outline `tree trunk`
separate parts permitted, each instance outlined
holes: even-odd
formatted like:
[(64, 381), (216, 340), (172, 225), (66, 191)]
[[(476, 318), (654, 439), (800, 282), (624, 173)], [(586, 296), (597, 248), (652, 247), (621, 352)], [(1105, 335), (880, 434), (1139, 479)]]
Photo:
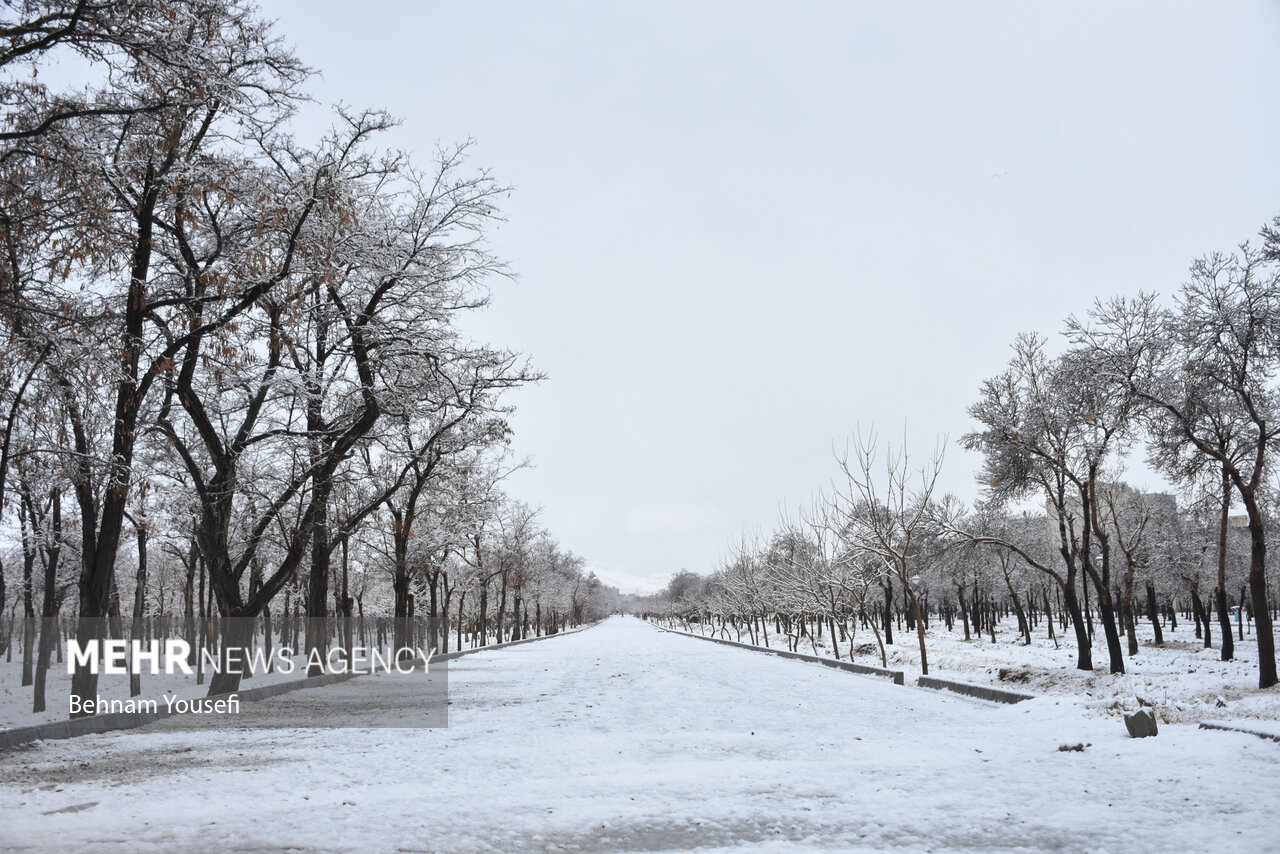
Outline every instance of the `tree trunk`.
[(224, 622), (222, 645), (218, 655), (219, 670), (212, 675), (208, 695), (212, 696), (237, 692), (241, 679), (241, 670), (247, 665), (253, 633), (254, 617), (234, 615)]
[(427, 644), (429, 650), (436, 650), (441, 646), (439, 638), (440, 632), (440, 624), (439, 615), (440, 611), (439, 592), (440, 573), (436, 571), (431, 571), (428, 578), (429, 584), (428, 588), (429, 596), (428, 631), (429, 640)]
[(1029, 621), (1026, 613), (1017, 594), (1010, 588), (1011, 599), (1020, 631), (1023, 636), (1025, 645), (1031, 645), (1031, 631)]
[(506, 607), (507, 593), (507, 573), (505, 570), (499, 574), (501, 579), (499, 606), (496, 617), (496, 641), (500, 643), (504, 641), (504, 620)]
[(361, 641), (361, 646), (369, 647), (369, 639), (366, 628), (367, 628), (365, 614), (363, 608), (363, 594), (356, 596), (356, 601), (358, 617), (359, 634)]
[(1089, 671), (1093, 670), (1091, 650), (1091, 639), (1081, 611), (1081, 605), (1077, 597), (1074, 584), (1069, 576), (1067, 583), (1063, 585), (1062, 591), (1065, 610), (1074, 628), (1078, 648), (1077, 663), (1077, 670)]
[(1097, 598), (1097, 606), (1108, 650), (1110, 672), (1116, 674), (1125, 672), (1123, 649), (1120, 640), (1111, 592), (1107, 586), (1106, 570), (1099, 572), (1090, 567), (1086, 571), (1093, 581)]
[[(55, 646), (61, 647), (57, 618), (61, 603), (57, 594), (57, 576), (60, 552), (60, 545), (47, 550), (44, 566), (44, 590), (42, 600), (42, 621), (33, 692), (33, 713), (45, 712), (45, 692), (50, 653)], [(54, 518), (54, 542), (59, 543), (61, 535), (60, 501), (55, 495), (52, 511)], [(72, 694), (84, 700), (96, 698), (96, 694), (86, 695), (77, 694), (73, 680)], [(86, 716), (91, 713), (81, 712), (71, 717)], [(82, 665), (81, 669), (88, 669)]]
[[(51, 596), (46, 595), (44, 613), (48, 616), (42, 617), (33, 688), (33, 713), (43, 713), (46, 709), (46, 683), (50, 654), (58, 638), (58, 631), (56, 621), (50, 612), (55, 606), (50, 602)], [(93, 699), (93, 697), (81, 697), (81, 699)], [(75, 716), (83, 716), (88, 713), (82, 713)], [(76, 694), (73, 686), (72, 694)]]
[(1092, 611), (1090, 604), (1088, 572), (1086, 571), (1081, 578), (1081, 586), (1083, 594), (1083, 613), (1088, 635), (1091, 643), (1094, 634)]
[(33, 684), (33, 673), (36, 623), (33, 596), (33, 575), (35, 556), (34, 550), (23, 555), (24, 590), (23, 595), (24, 617), (24, 647), (21, 685), (25, 687)]
[(892, 584), (891, 580), (887, 580), (885, 584), (884, 625), (885, 644), (893, 645), (893, 619), (892, 596)]
[(1221, 579), (1214, 593), (1214, 605), (1217, 613), (1221, 637), (1221, 651), (1220, 660), (1227, 661), (1234, 659), (1234, 642), (1232, 630), (1230, 624), (1230, 612), (1227, 601), (1227, 595)]
[(450, 648), (449, 633), (450, 632), (449, 615), (452, 592), (449, 588), (447, 577), (445, 577), (442, 582), (443, 587), (441, 605), (441, 614), (440, 651), (443, 653), (448, 653)]
[(1048, 638), (1054, 641), (1056, 650), (1058, 647), (1058, 642), (1055, 634), (1054, 621), (1054, 617), (1046, 586), (1042, 585), (1042, 592), (1045, 621), (1047, 628)]
[(1222, 637), (1220, 657), (1222, 661), (1232, 660), (1234, 656), (1234, 644), (1230, 624), (1230, 615), (1228, 610), (1225, 586), (1226, 580), (1226, 558), (1230, 500), (1232, 486), (1228, 470), (1224, 466), (1222, 483), (1223, 491), (1221, 512), (1219, 522), (1217, 582), (1214, 594), (1215, 607), (1218, 613), (1219, 624)]
[(1270, 607), (1268, 603), (1265, 570), (1266, 539), (1262, 519), (1256, 507), (1246, 501), (1246, 508), (1249, 512), (1249, 530), (1251, 541), (1251, 564), (1249, 576), (1249, 584), (1259, 662), (1259, 688), (1264, 689), (1277, 684), (1277, 669)]
[[(148, 525), (140, 520), (136, 527), (138, 561), (130, 636), (132, 640), (140, 641), (142, 636), (145, 605), (145, 592), (147, 580), (147, 547)], [(130, 696), (135, 697), (141, 695), (141, 685), (140, 674), (137, 668), (130, 666)]]
[(403, 574), (397, 572), (393, 579), (393, 621), (392, 634), (393, 654), (398, 657), (398, 651), (404, 648), (407, 644), (407, 639), (410, 632), (410, 607), (409, 602), (411, 595), (409, 591), (410, 581), (407, 572)]
[(459, 591), (458, 613), (457, 632), (457, 651), (463, 651), (463, 633), (464, 621), (463, 612), (466, 593), (466, 589)]
[(1137, 655), (1139, 647), (1136, 635), (1136, 630), (1135, 607), (1132, 601), (1131, 597), (1126, 597), (1122, 605), (1124, 619), (1124, 623), (1127, 636), (1128, 648), (1128, 655), (1131, 657)]
[(352, 612), (353, 608), (353, 601), (349, 594), (349, 536), (344, 533), (341, 540), (342, 557), (341, 562), (341, 603), (342, 625), (342, 646), (345, 652), (345, 658), (348, 671), (353, 667), (354, 661)]
[(925, 640), (925, 628), (920, 609), (919, 598), (911, 588), (904, 583), (904, 588), (907, 592), (914, 614), (914, 621), (918, 638), (921, 660), (921, 669), (922, 675), (928, 675), (928, 664)]
[[(1204, 648), (1211, 648), (1211, 631), (1209, 619), (1204, 607), (1197, 588), (1193, 587), (1190, 592), (1193, 606), (1193, 615), (1196, 621), (1197, 629), (1197, 637), (1203, 636), (1204, 644)], [(1199, 634), (1202, 628), (1203, 635)]]
[(195, 578), (198, 559), (197, 544), (194, 535), (190, 543), (188, 554), (188, 559), (185, 565), (186, 576), (184, 588), (183, 637), (187, 641), (189, 650), (188, 661), (189, 666), (194, 665), (197, 645), (197, 634), (195, 592)]
[(1154, 585), (1149, 579), (1146, 584), (1147, 608), (1150, 620), (1152, 624), (1154, 633), (1154, 642), (1156, 646), (1163, 646), (1163, 638)]
[(274, 671), (273, 656), (273, 633), (271, 611), (270, 607), (263, 608), (263, 621), (264, 649), (266, 661), (266, 673), (270, 673)]
[(327, 605), (330, 558), (327, 505), (318, 510), (312, 531), (311, 566), (307, 597), (307, 612), (306, 651), (309, 661), (307, 677), (324, 675), (324, 669), (313, 658), (317, 653), (323, 657), (328, 645)]
[(204, 657), (202, 653), (207, 645), (208, 618), (206, 591), (206, 576), (207, 572), (205, 563), (202, 559), (200, 563), (199, 592), (199, 621), (197, 643), (192, 648), (192, 652), (195, 657), (196, 675), (196, 685), (204, 684), (204, 674), (203, 665)]

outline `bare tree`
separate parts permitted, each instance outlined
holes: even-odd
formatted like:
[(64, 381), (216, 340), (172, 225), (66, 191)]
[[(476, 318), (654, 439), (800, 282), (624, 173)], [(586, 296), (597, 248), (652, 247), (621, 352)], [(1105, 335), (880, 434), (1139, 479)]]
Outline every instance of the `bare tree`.
[[(850, 521), (845, 533), (849, 547), (880, 561), (897, 579), (902, 586), (913, 611), (921, 657), (921, 672), (928, 675), (928, 664), (925, 637), (925, 623), (917, 588), (920, 580), (915, 561), (919, 547), (931, 525), (931, 501), (943, 463), (943, 443), (939, 444), (927, 463), (918, 470), (913, 469), (904, 443), (901, 449), (886, 448), (883, 461), (878, 458), (874, 431), (864, 438), (861, 434), (855, 437), (851, 456), (848, 448), (838, 459), (848, 487), (838, 496)], [(883, 472), (876, 471), (882, 463)]]

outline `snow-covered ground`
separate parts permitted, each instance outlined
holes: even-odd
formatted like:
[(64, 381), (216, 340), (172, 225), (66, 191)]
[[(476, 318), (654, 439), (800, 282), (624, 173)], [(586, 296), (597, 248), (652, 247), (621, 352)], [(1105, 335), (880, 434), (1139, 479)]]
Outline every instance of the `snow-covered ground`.
[[(52, 663), (47, 675), (45, 712), (33, 713), (33, 688), (21, 686), (21, 650), (15, 650), (16, 656), (10, 661), (0, 661), (0, 730), (66, 720), (69, 715), (69, 700), (71, 693), (71, 676), (66, 663)], [(203, 684), (198, 684), (196, 675), (183, 673), (176, 667), (174, 673), (148, 673), (144, 665), (138, 699), (155, 701), (161, 709), (166, 708), (166, 698), (189, 700), (207, 697), (209, 674), (205, 675)], [(272, 672), (259, 672), (242, 680), (240, 689), (244, 690), (287, 682), (302, 682), (306, 680), (308, 658), (304, 655), (291, 656), (292, 670), (280, 668), (281, 659), (278, 655), (272, 659)], [(99, 678), (96, 697), (108, 701), (130, 699), (130, 677), (126, 674), (103, 674)], [(367, 648), (357, 646), (362, 652), (357, 661), (357, 668), (363, 671), (379, 668), (370, 660)], [(392, 659), (389, 645), (379, 651), (384, 661)], [(259, 635), (257, 650), (264, 649)]]
[[(52, 663), (47, 675), (45, 712), (32, 713), (33, 688), (21, 686), (21, 662), (16, 656), (12, 661), (0, 662), (0, 729), (22, 727), (68, 719), (71, 678), (65, 663)], [(142, 674), (139, 699), (155, 700), (161, 708), (165, 708), (164, 698), (193, 699), (206, 696), (208, 692), (208, 675), (203, 685), (197, 684), (195, 675), (187, 675), (177, 670), (173, 673)], [(292, 657), (294, 668), (290, 673), (277, 668), (268, 673), (259, 673), (242, 681), (242, 688), (247, 689), (306, 678), (307, 660), (305, 654)], [(100, 674), (97, 697), (107, 700), (127, 700), (130, 696), (130, 683), (128, 674)]]
[[(180, 729), (171, 721), (134, 731), (48, 743), (0, 754), (0, 847), (8, 850), (149, 852), (235, 850), (498, 852), (539, 851), (856, 851), (877, 849), (1134, 852), (1179, 850), (1280, 851), (1274, 816), (1280, 805), (1280, 744), (1244, 735), (1166, 724), (1155, 739), (1129, 740), (1119, 717), (1086, 712), (1084, 701), (1048, 696), (1013, 706), (998, 706), (665, 633), (631, 617), (612, 619), (585, 632), (459, 659), (450, 666), (451, 719), (447, 730)], [(330, 698), (392, 683), (364, 677), (313, 691)], [(288, 715), (312, 690), (257, 704), (256, 714)], [(381, 690), (375, 702), (412, 704), (415, 697)], [(1086, 745), (1083, 751), (1059, 751), (1064, 744)]]
[[(1139, 698), (1155, 707), (1162, 723), (1195, 723), (1210, 719), (1246, 719), (1280, 721), (1280, 686), (1258, 690), (1257, 647), (1252, 635), (1236, 642), (1234, 661), (1221, 662), (1216, 623), (1211, 650), (1194, 637), (1194, 623), (1180, 623), (1177, 631), (1164, 630), (1165, 646), (1155, 648), (1149, 623), (1138, 629), (1139, 653), (1126, 659), (1126, 674), (1109, 674), (1107, 649), (1099, 626), (1093, 648), (1094, 672), (1077, 671), (1074, 632), (1058, 633), (1059, 649), (1047, 637), (1042, 627), (1033, 632), (1031, 646), (1023, 645), (1012, 619), (998, 627), (995, 644), (986, 634), (965, 641), (960, 626), (951, 632), (936, 623), (925, 636), (931, 676), (999, 687), (1023, 693), (1075, 697), (1095, 713), (1110, 716), (1140, 708)], [(898, 630), (886, 651), (889, 668), (905, 671), (909, 684), (920, 674), (920, 653), (915, 631)], [(870, 631), (859, 630), (855, 642), (857, 663), (880, 666), (879, 650)], [(833, 655), (828, 634), (815, 644), (804, 637), (797, 651), (808, 654)], [(786, 640), (770, 631), (771, 647), (786, 649)], [(849, 644), (840, 642), (840, 657), (848, 659)], [(725, 637), (740, 640), (731, 627)], [(740, 641), (751, 642), (743, 631)]]

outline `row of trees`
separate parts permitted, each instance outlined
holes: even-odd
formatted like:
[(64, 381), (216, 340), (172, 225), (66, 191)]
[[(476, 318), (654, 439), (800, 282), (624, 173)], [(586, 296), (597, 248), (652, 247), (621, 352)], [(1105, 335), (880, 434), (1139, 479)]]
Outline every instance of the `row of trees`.
[[(92, 0), (32, 0), (7, 6), (0, 31), (0, 322), (3, 326), (0, 470), (0, 529), (9, 542), (0, 582), (18, 562), (27, 647), (37, 612), (48, 626), (70, 597), (80, 640), (144, 633), (146, 616), (165, 602), (153, 566), (181, 587), (186, 631), (209, 595), (208, 613), (226, 618), (222, 649), (245, 648), (282, 594), (301, 601), (308, 652), (332, 641), (331, 614), (352, 619), (350, 554), (363, 554), (360, 585), (387, 569), (397, 643), (408, 639), (417, 583), (430, 590), (432, 625), (442, 624), (451, 598), (475, 588), (484, 628), (490, 587), (499, 586), (498, 635), (506, 630), (508, 590), (519, 604), (540, 583), (591, 586), (578, 561), (534, 528), (532, 514), (504, 499), (499, 488), (509, 436), (503, 392), (540, 378), (518, 354), (468, 340), (459, 319), (489, 302), (489, 282), (507, 272), (485, 244), (507, 188), (465, 162), (466, 146), (440, 150), (429, 167), (377, 144), (394, 121), (382, 112), (339, 108), (325, 137), (305, 145), (288, 132), (310, 72), (243, 0), (96, 2)], [(556, 619), (585, 617), (582, 592), (551, 607)], [(73, 693), (94, 697), (98, 676), (82, 666), (73, 676)], [(516, 544), (548, 553), (546, 573), (520, 563)], [(239, 676), (226, 669), (211, 679), (210, 693), (235, 690)], [(56, 633), (45, 630), (36, 657), (42, 675)], [(132, 580), (117, 572), (130, 541), (136, 546)], [(49, 84), (50, 71), (83, 75), (83, 83)], [(7, 586), (0, 586), (0, 613), (6, 613)], [(510, 534), (518, 518), (529, 536)]]
[[(931, 614), (951, 624), (957, 609), (965, 628), (1012, 613), (1029, 642), (1031, 622), (1043, 616), (1074, 632), (1077, 668), (1091, 671), (1094, 614), (1103, 632), (1111, 673), (1124, 672), (1125, 656), (1137, 653), (1136, 622), (1145, 614), (1162, 644), (1161, 619), (1187, 610), (1207, 645), (1212, 635), (1210, 612), (1216, 612), (1223, 660), (1235, 656), (1230, 618), (1235, 606), (1239, 638), (1248, 620), (1258, 646), (1259, 686), (1277, 684), (1272, 619), (1276, 597), (1266, 575), (1267, 534), (1280, 516), (1273, 459), (1280, 430), (1280, 220), (1262, 231), (1262, 244), (1199, 258), (1171, 304), (1149, 294), (1098, 302), (1086, 316), (1067, 319), (1062, 350), (1052, 353), (1044, 336), (1020, 335), (1006, 370), (984, 382), (970, 414), (978, 427), (960, 442), (983, 455), (982, 498), (971, 507), (936, 492), (942, 448), (922, 468), (913, 467), (902, 448), (878, 454), (875, 437), (859, 437), (839, 460), (843, 484), (766, 540), (739, 546), (703, 585), (680, 576), (666, 594), (673, 614), (701, 613), (760, 634), (792, 625), (792, 643), (823, 626), (843, 641), (859, 623), (890, 637), (895, 606), (917, 633), (923, 672), (929, 672), (924, 630)], [(1173, 495), (1145, 495), (1123, 484), (1125, 463), (1139, 453), (1181, 493), (1182, 508)]]

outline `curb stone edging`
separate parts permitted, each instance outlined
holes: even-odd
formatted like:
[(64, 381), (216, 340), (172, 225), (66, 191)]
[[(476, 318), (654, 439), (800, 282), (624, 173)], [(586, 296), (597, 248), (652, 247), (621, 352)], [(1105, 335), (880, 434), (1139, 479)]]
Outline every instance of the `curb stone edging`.
[[(57, 740), (140, 727), (179, 714), (159, 705), (161, 699), (156, 699), (158, 707), (156, 712), (110, 713), (10, 729), (0, 730), (0, 751), (41, 740)], [(315, 688), (350, 680), (367, 673), (332, 673), (314, 677), (307, 677), (200, 699), (225, 700), (234, 695), (241, 701), (256, 701), (307, 688)], [(449, 661), (474, 653), (504, 648), (579, 632), (595, 626), (596, 622), (553, 634), (461, 650), (433, 656), (432, 661)]]
[(1200, 722), (1199, 729), (1241, 733), (1276, 742), (1280, 742), (1280, 735), (1273, 733), (1249, 729), (1245, 727), (1238, 726), (1214, 722)]
[(831, 667), (859, 674), (889, 678), (897, 685), (905, 685), (905, 672), (902, 671), (857, 664), (836, 659), (762, 647), (735, 641), (701, 635), (655, 626), (659, 630), (679, 635), (774, 655), (785, 658), (819, 663)]
[(1034, 695), (1025, 694), (991, 687), (947, 680), (926, 676), (920, 676), (917, 680), (918, 687), (939, 690), (945, 690), (987, 701), (1008, 704), (1014, 704), (1028, 700), (1035, 699)]
[[(755, 651), (774, 654), (781, 657), (820, 663), (831, 667), (861, 674), (891, 678), (896, 685), (905, 685), (905, 671), (855, 664), (830, 658), (767, 648), (730, 640), (706, 636), (660, 626), (654, 626), (662, 631)], [(1034, 695), (926, 676), (919, 676), (916, 681), (916, 686), (924, 689), (946, 690), (989, 702), (1012, 704), (1035, 699)]]
[(500, 649), (572, 634), (580, 632), (595, 626), (601, 621), (597, 620), (568, 630), (561, 631), (556, 633), (526, 638), (462, 650), (457, 650), (447, 653), (433, 655), (430, 661), (450, 661), (469, 654)]

